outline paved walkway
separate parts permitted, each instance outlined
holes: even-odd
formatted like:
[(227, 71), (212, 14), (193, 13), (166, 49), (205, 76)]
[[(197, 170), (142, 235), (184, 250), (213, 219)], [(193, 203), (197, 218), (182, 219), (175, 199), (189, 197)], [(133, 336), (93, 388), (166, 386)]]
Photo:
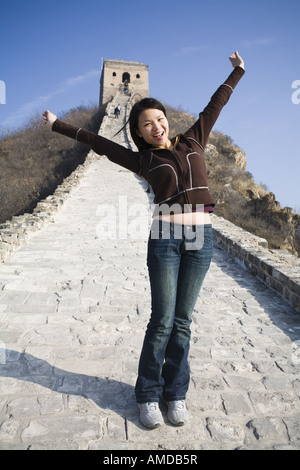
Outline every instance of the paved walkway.
[(177, 428), (167, 423), (157, 430), (149, 431), (140, 424), (134, 394), (139, 355), (150, 312), (150, 295), (145, 258), (146, 254), (149, 217), (148, 196), (143, 185), (134, 175), (102, 158), (96, 158), (51, 224), (32, 237), (28, 244), (14, 253), (8, 261), (0, 266), (0, 449), (181, 449), (300, 449), (300, 317), (292, 308), (231, 260), (229, 256), (216, 248), (212, 265), (195, 308), (190, 355), (191, 382), (187, 402), (192, 417), (186, 426)]

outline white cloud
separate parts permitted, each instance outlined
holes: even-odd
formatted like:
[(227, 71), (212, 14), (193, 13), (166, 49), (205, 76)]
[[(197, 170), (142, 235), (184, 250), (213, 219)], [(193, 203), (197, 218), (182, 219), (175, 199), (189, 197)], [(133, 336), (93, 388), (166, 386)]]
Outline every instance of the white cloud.
[(257, 39), (249, 40), (245, 40), (241, 42), (242, 47), (249, 47), (247, 48), (265, 46), (275, 43), (275, 39), (273, 38), (259, 38)]
[(100, 70), (92, 70), (80, 75), (75, 77), (71, 77), (62, 82), (58, 88), (47, 94), (38, 97), (34, 100), (23, 105), (16, 111), (9, 116), (3, 121), (1, 123), (2, 128), (8, 128), (19, 124), (20, 121), (25, 119), (42, 106), (48, 102), (53, 98), (59, 95), (66, 93), (78, 85), (88, 81), (93, 78), (100, 75)]
[(74, 77), (68, 79), (64, 82), (67, 87), (76, 85), (80, 83), (85, 82), (95, 77), (96, 76), (100, 76), (100, 71), (98, 70), (92, 70), (90, 71), (85, 73), (85, 74)]
[(177, 50), (174, 55), (178, 57), (182, 57), (191, 55), (207, 49), (208, 46), (204, 45), (199, 45), (201, 46), (184, 46)]

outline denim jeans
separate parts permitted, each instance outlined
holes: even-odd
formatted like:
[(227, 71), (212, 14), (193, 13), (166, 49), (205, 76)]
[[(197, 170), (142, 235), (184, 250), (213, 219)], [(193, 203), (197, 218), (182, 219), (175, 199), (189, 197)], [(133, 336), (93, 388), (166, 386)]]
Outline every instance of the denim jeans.
[(159, 402), (160, 398), (170, 401), (185, 399), (190, 379), (190, 373), (188, 359), (191, 331), (190, 327), (194, 307), (211, 261), (213, 245), (212, 230), (212, 225), (186, 226), (163, 222), (159, 222), (159, 235), (151, 233), (148, 242), (148, 253), (147, 260), (151, 289), (152, 312), (147, 328), (141, 354), (135, 391), (137, 403), (154, 402)]

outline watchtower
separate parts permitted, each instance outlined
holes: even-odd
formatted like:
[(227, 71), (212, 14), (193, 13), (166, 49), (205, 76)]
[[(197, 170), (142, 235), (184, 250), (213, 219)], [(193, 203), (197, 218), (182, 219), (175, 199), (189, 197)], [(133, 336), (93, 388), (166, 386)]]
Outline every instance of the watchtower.
[(103, 65), (100, 81), (100, 100), (99, 102), (100, 106), (106, 103), (114, 96), (117, 91), (119, 91), (132, 96), (132, 100), (135, 101), (149, 96), (148, 66), (140, 62), (129, 62), (122, 60), (109, 60), (105, 59)]

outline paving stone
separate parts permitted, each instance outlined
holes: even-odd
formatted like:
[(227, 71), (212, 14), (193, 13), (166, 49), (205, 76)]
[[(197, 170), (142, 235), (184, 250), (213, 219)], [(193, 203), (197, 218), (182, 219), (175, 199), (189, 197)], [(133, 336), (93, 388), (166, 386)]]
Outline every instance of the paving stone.
[(211, 417), (207, 419), (207, 427), (212, 439), (215, 441), (223, 443), (230, 442), (234, 446), (242, 445), (244, 442), (245, 432), (241, 425), (229, 419), (225, 418), (217, 418)]
[(285, 427), (282, 421), (278, 418), (258, 418), (249, 422), (247, 426), (252, 430), (257, 440), (266, 440), (264, 439), (270, 440), (277, 439), (279, 442), (281, 439), (286, 440), (287, 436), (287, 432)]
[(82, 416), (72, 415), (74, 416), (60, 416), (49, 418), (38, 419), (30, 421), (29, 426), (21, 433), (21, 441), (26, 443), (31, 442), (35, 443), (54, 442), (58, 443), (60, 441), (71, 441), (70, 437), (72, 436), (72, 440), (76, 442), (76, 439), (85, 440), (89, 440), (96, 436), (100, 437), (101, 429), (98, 416), (92, 416), (94, 415)]
[(239, 393), (235, 394), (231, 391), (232, 392), (222, 393), (223, 405), (227, 415), (232, 416), (238, 415), (243, 416), (251, 415), (252, 410), (248, 396), (245, 394), (241, 394)]

